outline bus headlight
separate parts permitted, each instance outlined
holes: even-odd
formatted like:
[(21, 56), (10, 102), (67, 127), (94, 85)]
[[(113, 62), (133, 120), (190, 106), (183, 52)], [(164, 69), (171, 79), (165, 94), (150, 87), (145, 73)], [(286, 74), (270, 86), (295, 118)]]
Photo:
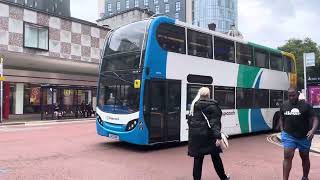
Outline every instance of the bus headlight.
[(99, 124), (103, 126), (103, 122), (100, 116), (98, 114), (97, 116), (97, 120)]
[(138, 119), (134, 119), (136, 120), (129, 121), (126, 127), (126, 131), (129, 131), (135, 128), (138, 122)]

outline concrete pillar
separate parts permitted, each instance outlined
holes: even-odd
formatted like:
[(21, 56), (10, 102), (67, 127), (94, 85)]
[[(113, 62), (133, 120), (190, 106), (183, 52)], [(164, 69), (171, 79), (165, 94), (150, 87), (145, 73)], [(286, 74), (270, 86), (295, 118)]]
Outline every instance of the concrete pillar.
[(24, 83), (16, 83), (16, 89), (14, 97), (15, 97), (14, 102), (15, 100), (15, 114), (23, 114), (24, 100)]

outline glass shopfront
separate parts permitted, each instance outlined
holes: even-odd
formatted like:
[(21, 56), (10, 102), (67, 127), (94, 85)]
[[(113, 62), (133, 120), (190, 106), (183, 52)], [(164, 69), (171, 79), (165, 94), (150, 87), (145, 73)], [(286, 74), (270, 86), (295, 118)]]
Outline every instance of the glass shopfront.
[[(9, 106), (8, 110), (10, 115), (29, 115), (27, 116), (39, 115), (41, 114), (41, 119), (61, 119), (78, 118), (93, 117), (96, 105), (96, 87), (72, 86), (56, 86), (48, 85), (44, 86), (40, 84), (22, 83), (9, 83), (10, 89), (8, 102)], [(40, 116), (33, 116), (38, 117)]]

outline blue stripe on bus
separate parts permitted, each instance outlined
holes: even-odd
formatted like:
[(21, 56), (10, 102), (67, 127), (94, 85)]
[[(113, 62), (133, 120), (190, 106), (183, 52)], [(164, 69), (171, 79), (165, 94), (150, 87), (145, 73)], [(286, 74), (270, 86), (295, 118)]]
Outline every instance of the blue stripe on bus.
[(255, 86), (256, 89), (259, 89), (260, 85), (261, 78), (263, 71), (263, 69), (260, 73), (256, 83)]
[(266, 123), (264, 119), (262, 114), (261, 109), (251, 109), (251, 132), (254, 132), (266, 130), (270, 130), (270, 128)]
[[(154, 78), (158, 78), (165, 79), (166, 77), (166, 70), (167, 52), (160, 47), (157, 41), (156, 36), (156, 30), (158, 26), (162, 23), (167, 23), (174, 24), (175, 20), (172, 19), (167, 17), (161, 16), (151, 20), (151, 22), (148, 31), (148, 38), (146, 46), (145, 58), (144, 65), (144, 70), (142, 75), (142, 79), (140, 95), (140, 103), (139, 110), (140, 108), (138, 127), (140, 123), (142, 123), (143, 131), (139, 136), (141, 137), (139, 137), (144, 144), (148, 144), (149, 142), (149, 132), (146, 125), (144, 118), (143, 110), (144, 108), (144, 102), (143, 100), (145, 88), (145, 80), (147, 79)], [(146, 74), (146, 69), (150, 70), (149, 74)], [(131, 137), (133, 138), (133, 140), (138, 137)]]

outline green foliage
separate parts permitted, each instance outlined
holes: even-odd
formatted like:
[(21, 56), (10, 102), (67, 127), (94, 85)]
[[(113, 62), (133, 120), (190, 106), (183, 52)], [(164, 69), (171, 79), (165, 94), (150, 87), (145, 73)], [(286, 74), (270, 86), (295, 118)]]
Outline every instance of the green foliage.
[(317, 43), (313, 41), (309, 38), (305, 38), (304, 40), (298, 39), (296, 39), (292, 38), (294, 39), (289, 39), (286, 43), (286, 44), (277, 48), (280, 50), (294, 54), (295, 58), (296, 56), (297, 63), (298, 83), (298, 89), (303, 88), (304, 77), (303, 72), (303, 53), (307, 53), (314, 52), (316, 56), (316, 65), (320, 65), (320, 48), (317, 44)]

